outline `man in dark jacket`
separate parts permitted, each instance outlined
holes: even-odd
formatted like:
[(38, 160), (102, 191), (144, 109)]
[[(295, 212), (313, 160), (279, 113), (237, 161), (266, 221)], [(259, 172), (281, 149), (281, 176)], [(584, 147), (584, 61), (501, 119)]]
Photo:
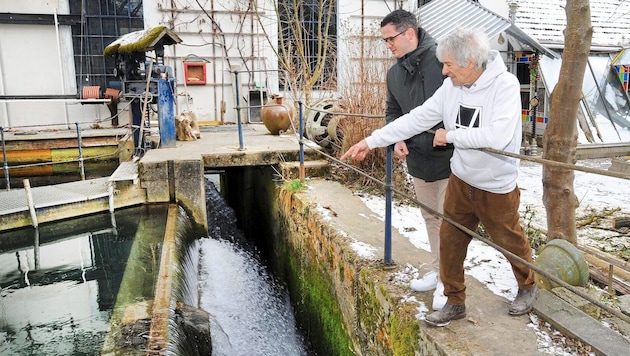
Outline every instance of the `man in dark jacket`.
[[(389, 13), (381, 22), (381, 33), (387, 47), (398, 60), (387, 72), (387, 98), (386, 121), (389, 123), (424, 103), (442, 84), (444, 77), (442, 73), (442, 65), (436, 57), (436, 42), (426, 31), (419, 27), (416, 17), (410, 12), (400, 9)], [(413, 177), (414, 189), (418, 200), (439, 213), (443, 213), (443, 204), (450, 171), (450, 159), (453, 153), (453, 147), (433, 148), (433, 133), (423, 132), (407, 140), (396, 143), (394, 147), (394, 154), (400, 158), (406, 158), (408, 172)], [(421, 278), (410, 281), (410, 288), (420, 292), (435, 289), (432, 306), (434, 310), (440, 310), (447, 301), (443, 293), (444, 288), (439, 278), (439, 231), (441, 219), (428, 211), (423, 211), (422, 214), (426, 224), (432, 258), (430, 271)], [(444, 127), (440, 122), (433, 130)]]

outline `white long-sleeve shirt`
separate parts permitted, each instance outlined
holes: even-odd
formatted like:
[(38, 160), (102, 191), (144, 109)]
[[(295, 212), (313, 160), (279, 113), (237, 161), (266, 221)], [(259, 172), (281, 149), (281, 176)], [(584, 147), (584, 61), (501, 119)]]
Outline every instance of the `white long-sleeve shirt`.
[(476, 148), (490, 148), (515, 153), (519, 152), (522, 138), (520, 90), (518, 79), (508, 71), (498, 51), (491, 50), (486, 68), (482, 74), (470, 87), (453, 85), (451, 79), (447, 78), (439, 89), (421, 106), (415, 108), (409, 113), (373, 132), (366, 140), (369, 148), (384, 147), (406, 139), (421, 132), (428, 130), (443, 119), (447, 135), (447, 142), (452, 143), (455, 148), (451, 163), (452, 173), (472, 186), (494, 193), (508, 193), (516, 187), (519, 167), (519, 159), (481, 151)]

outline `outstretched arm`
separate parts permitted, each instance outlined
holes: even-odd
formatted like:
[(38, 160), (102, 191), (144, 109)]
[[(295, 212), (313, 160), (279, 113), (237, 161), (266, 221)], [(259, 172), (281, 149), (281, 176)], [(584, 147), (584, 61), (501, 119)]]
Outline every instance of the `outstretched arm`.
[(371, 150), (364, 139), (352, 146), (340, 157), (340, 160), (343, 161), (348, 158), (350, 158), (354, 160), (361, 161), (365, 158), (370, 151)]

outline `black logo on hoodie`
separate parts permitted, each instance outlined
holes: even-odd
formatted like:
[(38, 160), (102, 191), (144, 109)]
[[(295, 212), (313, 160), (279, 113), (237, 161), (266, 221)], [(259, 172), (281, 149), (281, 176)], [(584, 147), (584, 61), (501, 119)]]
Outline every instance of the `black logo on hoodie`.
[(456, 123), (456, 129), (464, 128), (479, 127), (480, 123), (481, 107), (468, 106), (460, 104), (457, 118)]

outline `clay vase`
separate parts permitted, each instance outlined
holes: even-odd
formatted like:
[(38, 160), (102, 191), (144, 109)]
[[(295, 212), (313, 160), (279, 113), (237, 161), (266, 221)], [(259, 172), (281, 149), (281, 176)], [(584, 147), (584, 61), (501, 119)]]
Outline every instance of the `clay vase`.
[(271, 98), (263, 107), (261, 111), (261, 118), (265, 126), (272, 135), (277, 135), (289, 129), (291, 125), (291, 121), (294, 116), (294, 106), (292, 100), (288, 99), (285, 99), (281, 96), (273, 94)]

